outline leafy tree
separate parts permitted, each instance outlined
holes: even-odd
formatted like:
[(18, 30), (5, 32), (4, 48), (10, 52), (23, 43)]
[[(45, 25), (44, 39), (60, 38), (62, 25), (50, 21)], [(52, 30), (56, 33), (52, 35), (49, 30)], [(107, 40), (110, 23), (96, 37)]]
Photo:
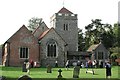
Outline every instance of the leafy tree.
[(120, 28), (119, 23), (115, 23), (113, 29), (113, 31), (115, 38), (114, 46), (110, 49), (111, 53), (110, 57), (114, 60), (113, 61), (117, 58), (120, 58)]
[(85, 43), (83, 34), (82, 29), (79, 29), (78, 27), (78, 51), (85, 51), (85, 47), (84, 43)]
[(97, 43), (102, 42), (104, 44), (107, 49), (108, 49), (113, 46), (115, 41), (115, 37), (113, 31), (112, 25), (108, 24), (104, 24), (100, 22), (103, 20), (99, 19), (94, 19), (96, 20), (90, 20), (93, 22), (91, 23), (85, 27), (86, 30), (85, 35), (86, 33), (85, 38), (86, 44), (86, 48), (93, 44), (99, 44)]
[(34, 31), (42, 22), (42, 18), (35, 17), (31, 17), (33, 18), (29, 19), (28, 29), (31, 31)]
[(120, 47), (120, 27), (118, 23), (115, 23), (114, 26), (113, 31), (115, 35), (116, 43), (115, 41), (115, 46)]
[(88, 48), (91, 44), (91, 40), (92, 34), (93, 24), (87, 24), (89, 25), (85, 26), (86, 31), (85, 34), (85, 48), (87, 51)]
[(94, 44), (99, 43), (101, 39), (101, 35), (104, 31), (104, 28), (102, 26), (104, 25), (101, 23), (101, 19), (97, 19), (93, 20), (90, 20), (93, 22), (89, 24), (90, 25), (85, 26), (86, 31), (85, 34), (86, 48), (87, 49), (90, 45)]
[(115, 36), (113, 30), (112, 25), (108, 24), (105, 24), (104, 27), (105, 30), (103, 34), (102, 35), (102, 39), (104, 46), (108, 49), (114, 46), (115, 40), (116, 42)]

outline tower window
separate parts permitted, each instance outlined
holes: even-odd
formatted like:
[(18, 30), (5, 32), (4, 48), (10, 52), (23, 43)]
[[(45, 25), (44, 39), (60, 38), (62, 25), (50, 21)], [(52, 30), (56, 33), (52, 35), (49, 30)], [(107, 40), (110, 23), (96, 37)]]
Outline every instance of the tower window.
[(64, 30), (68, 31), (68, 24), (64, 24), (63, 26)]

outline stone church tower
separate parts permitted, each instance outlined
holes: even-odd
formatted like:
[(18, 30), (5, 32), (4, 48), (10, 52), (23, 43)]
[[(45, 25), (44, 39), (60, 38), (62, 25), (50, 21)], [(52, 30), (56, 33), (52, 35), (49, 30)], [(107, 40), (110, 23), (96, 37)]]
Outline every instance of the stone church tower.
[(77, 20), (77, 14), (72, 13), (72, 12), (67, 9), (63, 7), (60, 11), (57, 12), (59, 13), (55, 13), (50, 19), (51, 19), (50, 24), (51, 22), (51, 27), (54, 27), (55, 29), (59, 34), (66, 42), (68, 45), (67, 44), (68, 50), (69, 51), (78, 51), (78, 27), (77, 22), (78, 18)]

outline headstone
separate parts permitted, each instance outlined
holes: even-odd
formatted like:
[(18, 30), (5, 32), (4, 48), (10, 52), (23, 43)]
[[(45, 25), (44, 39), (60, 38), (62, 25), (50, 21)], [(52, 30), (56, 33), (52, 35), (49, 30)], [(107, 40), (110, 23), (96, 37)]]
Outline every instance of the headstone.
[(73, 78), (79, 78), (79, 76), (80, 66), (75, 66), (74, 69), (73, 74)]
[(25, 61), (22, 67), (22, 72), (27, 72), (26, 66), (26, 62)]
[(31, 80), (33, 79), (28, 76), (29, 75), (24, 75), (20, 77), (19, 76), (18, 80)]
[(62, 73), (61, 75), (62, 70), (60, 69), (59, 68), (58, 73), (59, 71), (58, 78), (62, 78)]
[(52, 69), (50, 65), (47, 65), (47, 73), (52, 73)]

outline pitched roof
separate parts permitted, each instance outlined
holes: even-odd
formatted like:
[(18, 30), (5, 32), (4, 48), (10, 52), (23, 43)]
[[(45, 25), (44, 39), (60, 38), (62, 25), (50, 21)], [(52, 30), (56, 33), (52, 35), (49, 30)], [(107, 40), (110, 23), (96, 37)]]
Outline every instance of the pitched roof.
[(64, 13), (65, 14), (66, 13), (73, 14), (73, 13), (64, 7), (59, 11), (57, 12), (60, 13)]
[(49, 29), (45, 31), (40, 35), (39, 39), (41, 39), (53, 28)]
[(101, 43), (97, 44), (94, 44), (89, 47), (87, 51), (91, 51), (90, 52), (96, 49), (100, 44)]
[(29, 31), (25, 25), (21, 25), (23, 26), (19, 28), (20, 29), (16, 31), (5, 43), (7, 42), (11, 42), (13, 38), (14, 38), (16, 34), (20, 34), (18, 33), (23, 31), (21, 30), (25, 30), (24, 34), (25, 32), (26, 34), (26, 32), (34, 37), (32, 33)]
[(73, 55), (75, 56), (78, 55), (86, 56), (90, 56), (91, 53), (87, 52), (75, 51), (68, 51), (68, 55), (74, 56)]
[(120, 58), (119, 58), (115, 60), (116, 62), (120, 63)]
[(44, 21), (31, 33), (33, 34), (39, 29), (42, 24), (43, 24), (49, 29), (45, 23)]
[(40, 39), (40, 40), (46, 36), (44, 35), (46, 35), (52, 30), (54, 30), (61, 39), (66, 43), (64, 39), (59, 35), (53, 27), (43, 32), (38, 39)]

